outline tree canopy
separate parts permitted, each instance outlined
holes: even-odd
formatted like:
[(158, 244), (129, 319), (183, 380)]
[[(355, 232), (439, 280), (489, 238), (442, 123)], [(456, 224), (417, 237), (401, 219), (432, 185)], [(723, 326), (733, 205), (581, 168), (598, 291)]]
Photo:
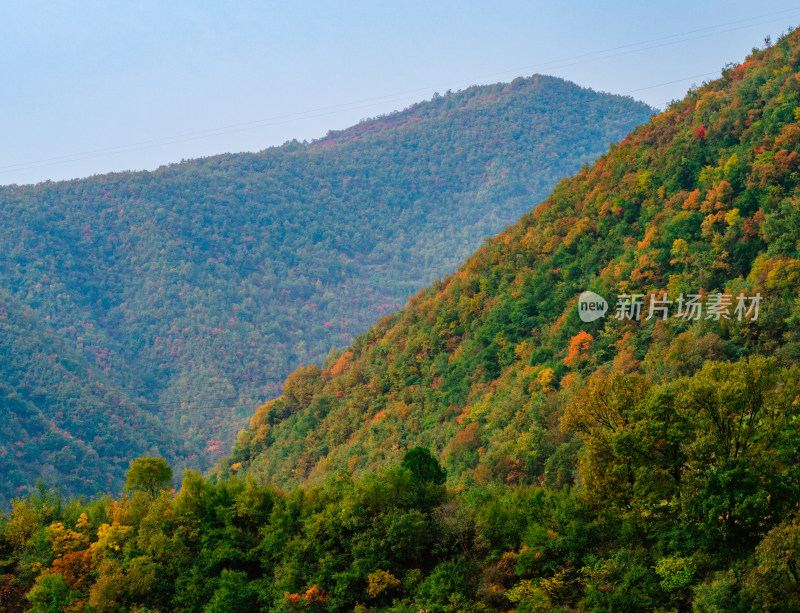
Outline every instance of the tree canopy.
[(446, 472), (441, 466), (438, 461), (432, 454), (429, 449), (420, 446), (416, 446), (406, 452), (401, 464), (403, 468), (407, 468), (413, 474), (416, 479), (433, 483), (439, 485), (444, 483), (446, 479)]
[(126, 492), (144, 491), (154, 495), (159, 491), (169, 486), (172, 480), (172, 470), (163, 457), (141, 457), (132, 461), (129, 469), (125, 475), (126, 480), (125, 487)]

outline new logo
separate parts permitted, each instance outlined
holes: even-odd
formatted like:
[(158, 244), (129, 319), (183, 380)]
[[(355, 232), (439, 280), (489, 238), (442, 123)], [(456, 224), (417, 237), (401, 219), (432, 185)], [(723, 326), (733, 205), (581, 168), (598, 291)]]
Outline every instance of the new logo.
[(606, 300), (601, 296), (591, 291), (586, 290), (580, 294), (578, 300), (578, 306), (579, 316), (582, 321), (586, 323), (592, 322), (605, 316), (608, 310), (609, 306)]

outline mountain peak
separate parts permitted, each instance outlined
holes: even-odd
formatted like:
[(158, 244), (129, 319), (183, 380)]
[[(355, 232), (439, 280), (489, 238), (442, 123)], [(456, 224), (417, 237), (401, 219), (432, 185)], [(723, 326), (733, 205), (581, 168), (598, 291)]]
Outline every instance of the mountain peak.
[[(525, 483), (547, 478), (564, 437), (557, 425), (564, 400), (594, 372), (605, 369), (635, 371), (659, 381), (695, 372), (706, 359), (765, 353), (791, 360), (797, 351), (791, 317), (796, 290), (776, 281), (798, 266), (796, 190), (800, 176), (800, 97), (800, 35), (796, 30), (769, 49), (754, 52), (744, 63), (724, 69), (722, 77), (696, 89), (626, 137), (592, 165), (563, 181), (538, 207), (479, 248), (456, 273), (415, 295), (402, 311), (386, 318), (358, 339), (336, 362), (301, 378), (303, 394), (275, 399), (257, 411), (227, 464), (282, 485), (320, 479), (332, 470), (369, 471), (394, 462), (404, 450), (419, 443), (435, 449), (453, 479), (480, 483), (495, 480)], [(587, 324), (579, 319), (578, 296), (587, 289), (607, 299), (609, 315)], [(697, 301), (700, 316), (685, 317), (685, 302)], [(690, 346), (694, 353), (679, 364), (678, 352)], [(754, 301), (759, 300), (760, 314), (752, 318)]]
[[(292, 143), (253, 154), (228, 154), (174, 164), (151, 172), (116, 173), (79, 180), (0, 188), (0, 285), (26, 306), (96, 373), (102, 373), (115, 394), (161, 424), (171, 442), (154, 435), (158, 428), (132, 429), (103, 450), (101, 460), (113, 473), (110, 483), (62, 479), (73, 493), (93, 494), (99, 488), (119, 491), (126, 462), (145, 450), (165, 455), (177, 468), (209, 469), (231, 446), (257, 405), (279, 394), (284, 378), (301, 363), (322, 362), (332, 347), (343, 347), (380, 317), (395, 310), (423, 285), (454, 270), (485, 237), (496, 233), (543, 198), (557, 181), (591, 160), (651, 113), (642, 103), (585, 90), (560, 80), (536, 78), (502, 95), (503, 85), (475, 88), (419, 104), (404, 112), (360, 124), (323, 143)], [(97, 405), (90, 389), (79, 390), (70, 411), (36, 404), (48, 395), (38, 381), (14, 390), (66, 432), (91, 438), (91, 428), (106, 430), (99, 421), (86, 430), (80, 407)], [(61, 450), (44, 445), (36, 453), (56, 472), (37, 473), (39, 465), (7, 454), (9, 481), (34, 483), (37, 477), (72, 473), (83, 460), (56, 461)], [(123, 408), (106, 399), (96, 408), (114, 423), (126, 422)], [(0, 378), (17, 381), (19, 360), (4, 362)], [(68, 375), (59, 369), (48, 386), (57, 389)], [(0, 446), (14, 443), (0, 437)]]

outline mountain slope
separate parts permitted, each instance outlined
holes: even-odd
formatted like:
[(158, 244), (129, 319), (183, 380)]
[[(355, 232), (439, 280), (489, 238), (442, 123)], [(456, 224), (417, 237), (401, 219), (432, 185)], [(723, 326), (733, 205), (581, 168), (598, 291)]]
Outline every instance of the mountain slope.
[(254, 154), (226, 155), (180, 163), (151, 172), (119, 173), (66, 182), (0, 188), (0, 285), (46, 321), (52, 330), (140, 408), (158, 416), (178, 443), (179, 466), (209, 467), (231, 444), (255, 406), (278, 393), (283, 379), (298, 364), (318, 360), (403, 302), (418, 288), (455, 268), (478, 244), (537, 203), (559, 178), (574, 171), (651, 114), (649, 108), (628, 98), (597, 93), (554, 78), (538, 76), (506, 84), (469, 88), (359, 125), (310, 144), (291, 143)]
[(72, 493), (90, 496), (102, 490), (119, 491), (123, 483), (122, 476), (132, 457), (151, 454), (163, 455), (175, 461), (177, 451), (174, 440), (157, 418), (139, 408), (102, 376), (95, 373), (85, 356), (60, 339), (31, 311), (5, 292), (0, 291), (0, 439), (0, 472), (3, 482), (0, 492), (0, 507), (7, 508), (10, 498), (35, 485), (38, 478), (61, 486)]
[[(13, 612), (27, 607), (82, 611), (413, 612), (429, 613), (715, 611), (780, 613), (800, 610), (800, 369), (797, 365), (800, 261), (800, 175), (800, 35), (799, 29), (670, 108), (576, 177), (561, 183), (545, 204), (480, 249), (458, 273), (417, 295), (402, 312), (389, 316), (320, 368), (308, 365), (288, 377), (283, 396), (258, 410), (230, 460), (208, 479), (190, 470), (176, 493), (163, 478), (141, 479), (152, 459), (143, 459), (131, 475), (129, 496), (68, 504), (44, 491), (19, 502), (0, 522), (0, 605)], [(642, 295), (639, 317), (631, 300), (615, 300), (621, 293)], [(286, 491), (266, 482), (304, 484)]]
[[(469, 482), (535, 483), (542, 479), (571, 480), (579, 441), (558, 428), (566, 402), (594, 371), (639, 372), (658, 383), (694, 373), (706, 359), (728, 359), (755, 354), (774, 355), (791, 363), (800, 351), (795, 323), (800, 315), (796, 281), (800, 265), (798, 182), (800, 178), (800, 54), (797, 32), (773, 48), (725, 70), (722, 78), (698, 89), (634, 132), (589, 168), (562, 182), (536, 210), (480, 248), (455, 274), (416, 295), (403, 310), (384, 319), (341, 354), (333, 352), (322, 369), (309, 365), (288, 377), (283, 396), (260, 408), (221, 471), (253, 474), (282, 486), (318, 480), (335, 469), (357, 473), (395, 462), (402, 452), (418, 443), (434, 449), (454, 480)], [(607, 298), (611, 308), (606, 318), (583, 324), (576, 305), (579, 294), (587, 289)], [(616, 297), (640, 293), (644, 302), (641, 319), (617, 318)], [(679, 295), (699, 294), (706, 309), (699, 319), (677, 317)], [(651, 298), (673, 300), (669, 318), (647, 317)], [(708, 310), (715, 294), (729, 294), (727, 315), (718, 317)], [(737, 317), (738, 295), (748, 309), (760, 294), (760, 316)]]

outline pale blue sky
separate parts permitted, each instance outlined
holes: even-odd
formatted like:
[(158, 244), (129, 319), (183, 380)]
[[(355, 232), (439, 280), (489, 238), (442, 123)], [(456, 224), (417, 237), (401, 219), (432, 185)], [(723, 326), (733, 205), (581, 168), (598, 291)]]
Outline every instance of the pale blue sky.
[(69, 178), (125, 169), (150, 169), (169, 162), (216, 153), (259, 150), (294, 138), (310, 140), (370, 117), (408, 106), (435, 93), (538, 73), (557, 75), (598, 90), (629, 94), (658, 107), (683, 95), (690, 85), (712, 78), (727, 63), (740, 61), (754, 47), (800, 23), (800, 7), (796, 1), (738, 1), (604, 2), (583, 0), (557, 2), (497, 0), (486, 2), (444, 0), (379, 2), (290, 1), (272, 2), (178, 0), (142, 2), (1, 0), (0, 9), (0, 184)]

